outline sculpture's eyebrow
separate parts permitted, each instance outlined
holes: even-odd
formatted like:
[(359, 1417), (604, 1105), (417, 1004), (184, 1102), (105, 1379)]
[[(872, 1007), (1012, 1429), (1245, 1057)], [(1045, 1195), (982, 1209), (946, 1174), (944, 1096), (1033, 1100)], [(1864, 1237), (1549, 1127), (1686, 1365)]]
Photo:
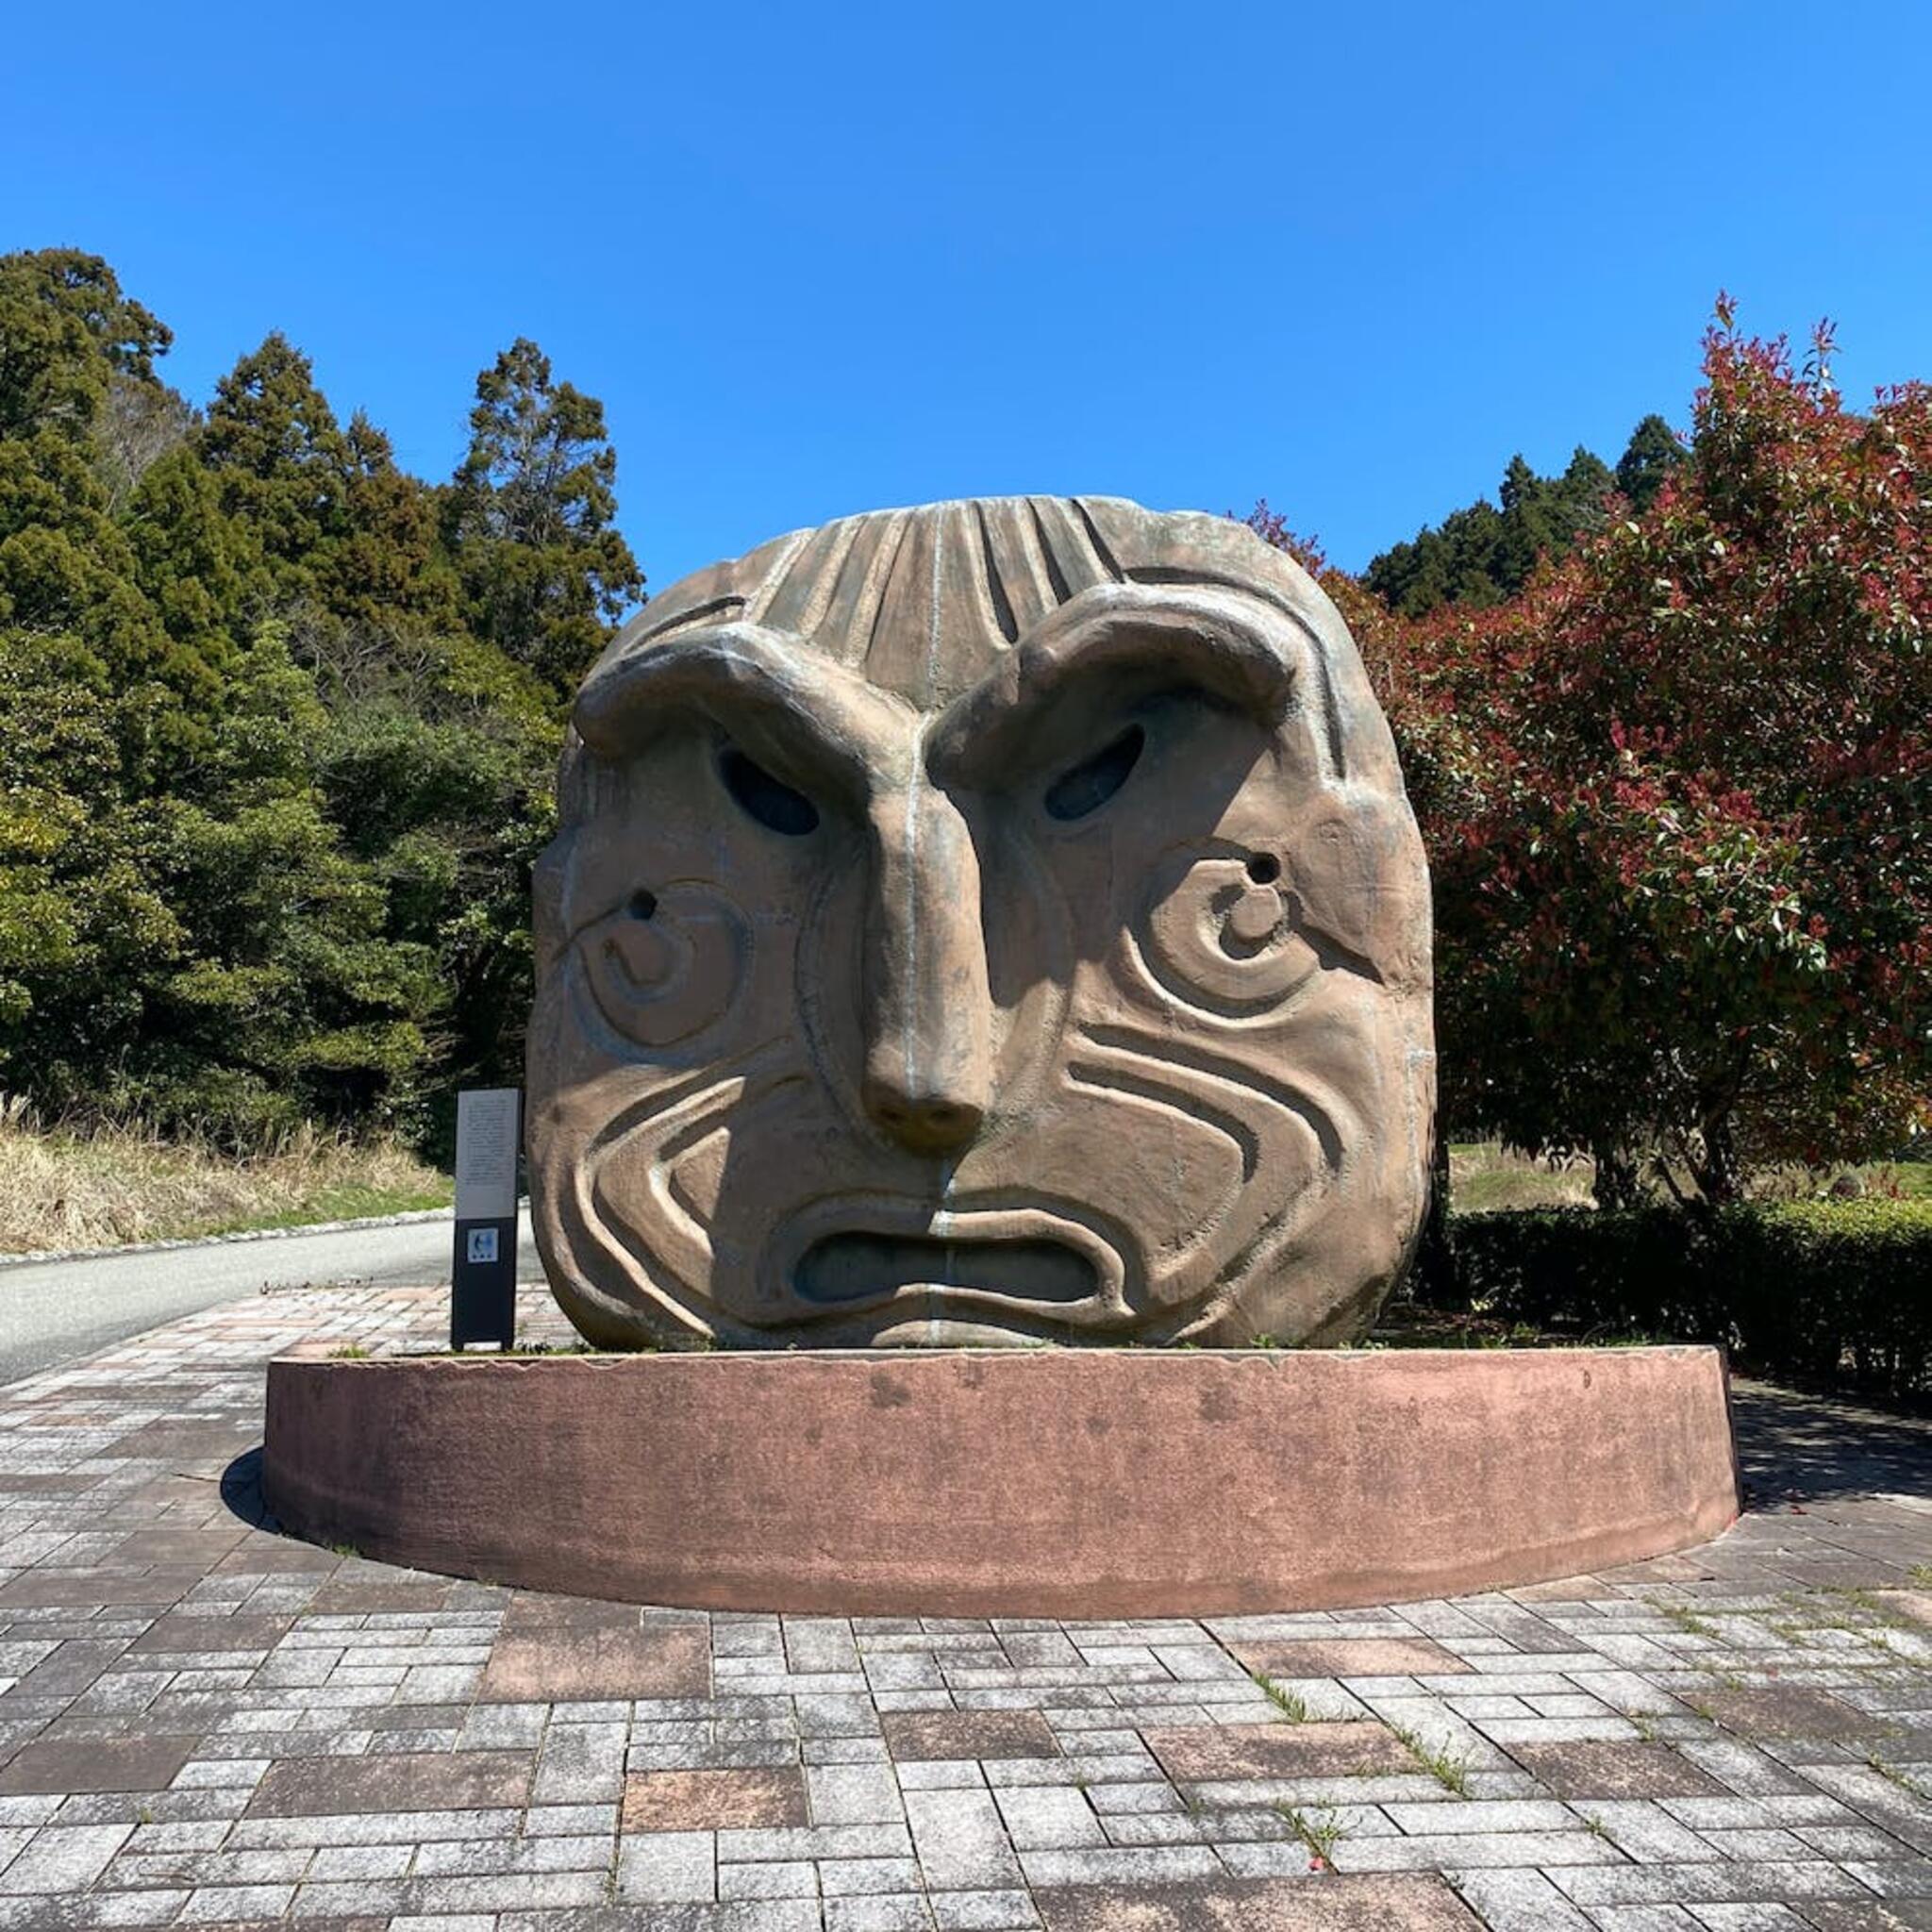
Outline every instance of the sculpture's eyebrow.
[(660, 730), (693, 713), (764, 746), (780, 745), (863, 798), (874, 789), (878, 775), (906, 764), (913, 733), (909, 709), (840, 664), (800, 647), (799, 639), (751, 624), (738, 622), (680, 633), (661, 643), (649, 643), (592, 670), (574, 707), (573, 723), (586, 747), (612, 760), (636, 753)]
[(932, 765), (973, 780), (998, 775), (1053, 701), (1075, 683), (1105, 676), (1115, 688), (1136, 685), (1149, 693), (1162, 686), (1190, 685), (1211, 693), (1272, 727), (1286, 712), (1306, 659), (1297, 635), (1275, 609), (1240, 592), (1208, 587), (1124, 583), (1095, 586), (1059, 607), (1014, 647), (981, 683), (954, 702), (936, 723), (929, 741)]

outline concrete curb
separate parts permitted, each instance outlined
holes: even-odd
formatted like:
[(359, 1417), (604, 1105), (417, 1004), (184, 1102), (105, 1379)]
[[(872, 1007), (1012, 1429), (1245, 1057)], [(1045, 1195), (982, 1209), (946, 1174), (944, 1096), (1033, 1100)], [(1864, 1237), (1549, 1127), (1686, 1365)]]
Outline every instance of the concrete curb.
[(0, 1272), (16, 1267), (87, 1259), (100, 1259), (226, 1244), (328, 1234), (453, 1220), (454, 1208), (404, 1211), (393, 1215), (358, 1218), (278, 1227), (240, 1230), (223, 1234), (110, 1246), (55, 1251), (31, 1251), (0, 1255)]

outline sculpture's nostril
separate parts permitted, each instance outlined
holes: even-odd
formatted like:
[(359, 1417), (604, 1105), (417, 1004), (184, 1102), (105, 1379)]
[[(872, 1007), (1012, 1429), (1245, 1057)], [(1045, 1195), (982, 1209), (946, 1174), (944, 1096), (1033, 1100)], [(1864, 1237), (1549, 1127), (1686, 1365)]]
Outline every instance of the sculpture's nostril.
[(927, 1133), (952, 1141), (966, 1138), (976, 1126), (979, 1117), (977, 1109), (948, 1103), (935, 1103), (924, 1109), (924, 1124)]
[(946, 1096), (909, 1096), (889, 1084), (869, 1082), (865, 1098), (868, 1112), (876, 1124), (903, 1143), (924, 1153), (941, 1152), (963, 1145), (976, 1134), (983, 1111), (974, 1105)]

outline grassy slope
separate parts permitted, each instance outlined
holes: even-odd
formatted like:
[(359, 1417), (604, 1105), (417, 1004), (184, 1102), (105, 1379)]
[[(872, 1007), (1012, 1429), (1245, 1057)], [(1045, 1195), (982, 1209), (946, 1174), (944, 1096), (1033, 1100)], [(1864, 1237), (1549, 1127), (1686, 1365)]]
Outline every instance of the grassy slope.
[(165, 1141), (138, 1129), (40, 1130), (11, 1108), (0, 1108), (0, 1253), (91, 1247), (282, 1226), (446, 1206), (453, 1196), (450, 1180), (394, 1142), (357, 1143), (316, 1135), (302, 1136), (275, 1151), (240, 1160), (195, 1141)]

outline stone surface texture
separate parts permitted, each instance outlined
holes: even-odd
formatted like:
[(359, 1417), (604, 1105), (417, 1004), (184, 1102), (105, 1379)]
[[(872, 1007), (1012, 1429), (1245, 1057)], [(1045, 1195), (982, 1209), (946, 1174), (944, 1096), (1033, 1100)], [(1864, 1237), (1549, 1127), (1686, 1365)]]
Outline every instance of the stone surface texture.
[[(88, 1362), (0, 1391), (0, 1932), (170, 1925), (311, 1932), (1391, 1932), (1484, 1925), (1499, 1932), (1862, 1932), (1932, 1924), (1932, 1427), (1742, 1385), (1736, 1399), (1751, 1508), (1727, 1535), (1684, 1554), (1524, 1589), (1314, 1613), (1105, 1621), (707, 1614), (541, 1596), (409, 1571), (290, 1540), (264, 1520), (254, 1478), (266, 1360), (298, 1343), (383, 1352), (436, 1346), (446, 1327), (446, 1292), (341, 1288), (262, 1296), (153, 1332)], [(525, 1296), (526, 1341), (568, 1341), (562, 1317), (541, 1289)], [(1283, 1534), (1324, 1507), (1316, 1479)]]
[(1116, 499), (1005, 498), (876, 512), (793, 534), (694, 575), (653, 601), (595, 665), (578, 695), (559, 787), (561, 832), (537, 871), (539, 986), (526, 1073), (534, 1225), (558, 1300), (592, 1343), (933, 1344), (1027, 1339), (1336, 1342), (1361, 1332), (1407, 1258), (1423, 1212), (1434, 1092), (1428, 879), (1389, 732), (1341, 616), (1300, 567), (1228, 518), (1155, 514)]
[[(283, 1523), (312, 1541), (501, 1583), (693, 1607), (849, 1614), (1140, 1616), (1326, 1607), (1527, 1583), (1663, 1553), (1718, 1534), (1738, 1512), (1724, 1359), (1710, 1347), (1629, 1349), (686, 1351), (634, 1355), (331, 1359), (325, 1349), (273, 1363), (268, 1381), (263, 1490)], [(545, 1633), (517, 1628), (501, 1645), (485, 1693), (513, 1699), (526, 1665), (549, 1668)], [(1331, 1652), (1298, 1660), (1290, 1647), (1282, 1670), (1293, 1675), (1423, 1674), (1412, 1647), (1351, 1670)], [(630, 1660), (635, 1635), (610, 1630), (576, 1664), (585, 1696)]]

